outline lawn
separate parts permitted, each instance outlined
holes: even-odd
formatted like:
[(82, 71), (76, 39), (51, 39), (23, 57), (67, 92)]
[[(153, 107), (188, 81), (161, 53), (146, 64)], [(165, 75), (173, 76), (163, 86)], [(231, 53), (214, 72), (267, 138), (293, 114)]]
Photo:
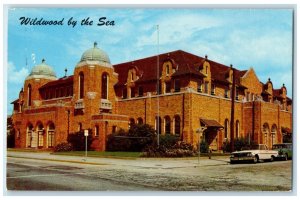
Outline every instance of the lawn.
[[(119, 157), (133, 158), (137, 158), (141, 156), (143, 154), (140, 152), (107, 152), (92, 151), (88, 151), (87, 154), (88, 157), (115, 157), (115, 158)], [(68, 152), (55, 152), (51, 154), (60, 155), (79, 156), (85, 156), (85, 151), (72, 151)]]

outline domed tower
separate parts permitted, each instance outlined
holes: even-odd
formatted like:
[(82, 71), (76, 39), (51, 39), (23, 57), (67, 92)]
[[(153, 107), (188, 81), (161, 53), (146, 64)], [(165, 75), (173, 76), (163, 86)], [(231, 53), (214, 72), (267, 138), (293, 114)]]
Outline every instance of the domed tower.
[(93, 47), (84, 52), (82, 56), (80, 61), (75, 68), (74, 73), (74, 89), (75, 111), (80, 115), (96, 115), (102, 113), (113, 113), (115, 96), (114, 85), (117, 81), (117, 74), (115, 73), (108, 56), (104, 51), (97, 47), (97, 43), (95, 42)]
[(45, 59), (43, 59), (41, 64), (34, 66), (31, 71), (29, 75), (26, 77), (24, 85), (24, 107), (27, 108), (35, 107), (40, 105), (41, 101), (41, 97), (39, 92), (39, 88), (43, 85), (49, 82), (57, 79), (56, 75), (52, 67), (46, 64)]

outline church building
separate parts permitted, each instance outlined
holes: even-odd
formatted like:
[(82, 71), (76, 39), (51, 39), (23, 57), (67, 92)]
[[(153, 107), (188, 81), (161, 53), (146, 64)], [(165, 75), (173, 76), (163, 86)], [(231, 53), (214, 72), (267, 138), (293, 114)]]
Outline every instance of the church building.
[[(95, 44), (93, 47), (84, 52), (76, 65), (72, 75), (58, 78), (52, 67), (46, 64), (46, 60), (42, 60), (41, 64), (33, 67), (30, 73), (25, 79), (24, 86), (19, 93), (19, 98), (12, 102), (13, 108), (12, 118), (16, 134), (15, 141), (15, 148), (51, 149), (59, 143), (66, 142), (68, 135), (82, 130), (90, 129), (93, 139), (92, 147), (99, 151), (105, 151), (108, 134), (116, 133), (120, 129), (127, 129), (133, 124), (137, 123), (141, 124), (145, 123), (154, 127), (158, 134), (164, 135), (169, 134), (177, 136), (180, 140), (197, 146), (199, 130), (202, 126), (204, 130), (201, 136), (213, 150), (222, 150), (223, 142), (231, 140), (230, 134), (231, 120), (234, 126), (234, 138), (245, 137), (270, 147), (274, 144), (283, 142), (283, 135), (292, 132), (292, 101), (287, 95), (287, 90), (283, 83), (281, 88), (275, 89), (271, 80), (259, 80), (253, 69), (241, 70), (212, 61), (206, 56), (202, 57), (180, 50), (170, 52), (124, 63), (112, 65), (108, 55)], [(232, 96), (234, 101), (234, 121), (231, 117)]]

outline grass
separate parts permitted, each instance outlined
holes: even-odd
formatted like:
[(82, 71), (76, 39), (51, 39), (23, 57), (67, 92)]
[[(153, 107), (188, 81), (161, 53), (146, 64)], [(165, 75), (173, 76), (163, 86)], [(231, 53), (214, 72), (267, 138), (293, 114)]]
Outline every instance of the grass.
[[(88, 157), (116, 157), (114, 158), (120, 157), (133, 158), (137, 158), (141, 156), (143, 154), (140, 152), (107, 152), (92, 151), (88, 151), (87, 154)], [(57, 155), (61, 155), (76, 156), (83, 156), (85, 155), (85, 151), (72, 151), (68, 152), (55, 152), (51, 154)]]

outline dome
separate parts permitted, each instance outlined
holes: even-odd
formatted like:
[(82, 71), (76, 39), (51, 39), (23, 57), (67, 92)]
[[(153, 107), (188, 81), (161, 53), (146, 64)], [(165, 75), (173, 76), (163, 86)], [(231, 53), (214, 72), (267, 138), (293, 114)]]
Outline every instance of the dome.
[(110, 60), (107, 54), (102, 50), (97, 47), (97, 43), (95, 41), (94, 46), (94, 47), (85, 51), (82, 55), (80, 62), (85, 61), (98, 61), (110, 64)]
[(44, 78), (49, 78), (51, 79), (56, 78), (56, 75), (54, 71), (51, 66), (50, 66), (45, 63), (45, 59), (43, 59), (41, 64), (37, 65), (32, 68), (31, 73), (30, 72), (28, 79), (29, 77)]

